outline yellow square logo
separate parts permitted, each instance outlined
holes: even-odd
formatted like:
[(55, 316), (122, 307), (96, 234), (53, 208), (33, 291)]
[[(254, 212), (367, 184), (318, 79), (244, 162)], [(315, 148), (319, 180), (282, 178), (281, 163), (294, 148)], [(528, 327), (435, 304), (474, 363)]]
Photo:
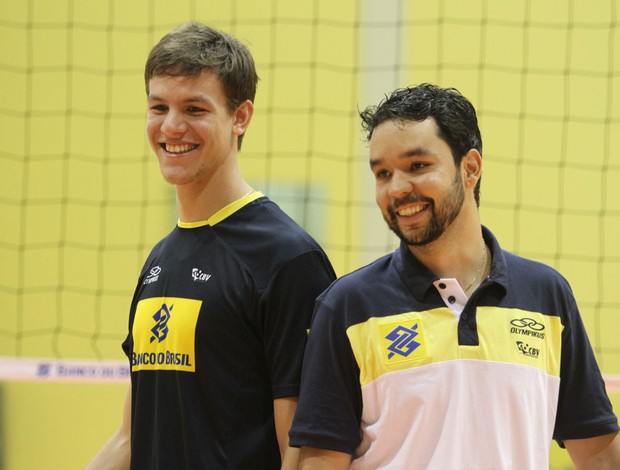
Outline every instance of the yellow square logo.
[(132, 371), (149, 370), (173, 370), (195, 372), (195, 332), (202, 301), (191, 299), (167, 297), (157, 297), (140, 301), (137, 306), (132, 332), (134, 343), (134, 349), (131, 360)]
[(427, 356), (426, 342), (422, 323), (419, 318), (398, 321), (378, 325), (379, 333), (381, 338), (385, 362), (387, 365), (420, 359)]

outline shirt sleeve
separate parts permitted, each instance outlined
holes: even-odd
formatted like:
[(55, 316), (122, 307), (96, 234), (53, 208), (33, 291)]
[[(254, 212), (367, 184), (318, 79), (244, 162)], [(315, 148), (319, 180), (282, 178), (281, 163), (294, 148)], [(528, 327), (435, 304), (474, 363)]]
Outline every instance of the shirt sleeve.
[(303, 363), (301, 392), (295, 417), (290, 433), (290, 445), (296, 447), (304, 446), (343, 452), (353, 454), (361, 440), (360, 423), (361, 425), (362, 399), (359, 378), (359, 368), (353, 354), (346, 332), (342, 312), (335, 311), (319, 299), (316, 309)]
[(577, 439), (593, 437), (618, 431), (618, 420), (614, 413), (605, 388), (605, 383), (595, 357), (572, 293), (569, 296), (568, 314), (563, 332), (559, 401), (554, 432), (554, 438), (562, 448), (565, 439)]
[(268, 372), (271, 379), (273, 399), (299, 395), (302, 362), (311, 318), (316, 297), (327, 288), (335, 278), (335, 274), (325, 254), (319, 250), (310, 250), (289, 261), (279, 269), (263, 294), (261, 300), (262, 322), (261, 326)]

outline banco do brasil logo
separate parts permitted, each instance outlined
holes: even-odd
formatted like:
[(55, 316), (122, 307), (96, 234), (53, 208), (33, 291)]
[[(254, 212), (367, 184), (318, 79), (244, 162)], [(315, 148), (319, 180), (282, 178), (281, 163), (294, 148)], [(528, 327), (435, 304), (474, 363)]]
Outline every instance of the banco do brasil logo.
[(416, 323), (410, 328), (405, 327), (400, 325), (390, 332), (386, 337), (392, 343), (386, 348), (390, 351), (388, 354), (388, 359), (391, 359), (396, 354), (405, 357), (407, 357), (418, 348), (422, 344), (415, 340), (418, 335), (418, 324)]
[(169, 332), (168, 323), (171, 317), (171, 313), (173, 309), (174, 305), (171, 305), (169, 308), (166, 304), (162, 304), (161, 308), (152, 316), (156, 323), (151, 330), (152, 334), (150, 341), (151, 343), (156, 340), (160, 343), (165, 340)]

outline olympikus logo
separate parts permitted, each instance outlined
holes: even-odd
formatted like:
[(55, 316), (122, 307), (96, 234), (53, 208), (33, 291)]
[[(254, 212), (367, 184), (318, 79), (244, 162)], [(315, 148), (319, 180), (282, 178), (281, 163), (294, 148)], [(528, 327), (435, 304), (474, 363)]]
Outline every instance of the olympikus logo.
[(396, 354), (406, 357), (410, 355), (417, 348), (421, 345), (421, 344), (413, 339), (418, 335), (417, 328), (418, 330), (418, 324), (414, 324), (411, 329), (401, 326), (399, 326), (390, 332), (385, 338), (393, 342), (386, 348), (391, 352), (387, 355), (389, 360)]
[(207, 282), (211, 276), (211, 274), (203, 273), (200, 269), (196, 268), (192, 268), (192, 277), (195, 282)]
[(143, 285), (146, 285), (157, 281), (161, 272), (161, 267), (157, 266), (154, 266), (150, 271), (143, 283)]
[(541, 332), (546, 328), (543, 324), (539, 323), (533, 319), (529, 318), (523, 318), (519, 319), (514, 319), (510, 321), (511, 325), (510, 332), (516, 334), (533, 337), (541, 339), (545, 339), (545, 333)]

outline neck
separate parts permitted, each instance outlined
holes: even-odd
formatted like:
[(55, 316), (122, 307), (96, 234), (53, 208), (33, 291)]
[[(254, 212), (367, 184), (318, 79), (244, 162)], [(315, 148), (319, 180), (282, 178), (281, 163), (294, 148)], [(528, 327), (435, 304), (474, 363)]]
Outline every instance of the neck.
[(463, 282), (459, 282), (463, 288), (464, 292), (469, 296), (480, 284), (486, 275), (487, 266), (488, 262), (488, 249), (483, 240), (482, 239), (481, 250), (481, 258), (480, 263), (476, 271), (468, 284), (464, 286)]
[(488, 274), (491, 258), (482, 236), (480, 220), (476, 213), (469, 217), (458, 217), (444, 232), (438, 239), (424, 246), (411, 246), (410, 250), (415, 257), (439, 278), (455, 278), (466, 293), (472, 292)]
[(238, 171), (232, 177), (220, 178), (216, 175), (212, 176), (209, 181), (176, 186), (176, 196), (179, 218), (184, 222), (196, 222), (206, 220), (216, 213), (224, 207), (250, 193), (254, 190), (243, 178)]

